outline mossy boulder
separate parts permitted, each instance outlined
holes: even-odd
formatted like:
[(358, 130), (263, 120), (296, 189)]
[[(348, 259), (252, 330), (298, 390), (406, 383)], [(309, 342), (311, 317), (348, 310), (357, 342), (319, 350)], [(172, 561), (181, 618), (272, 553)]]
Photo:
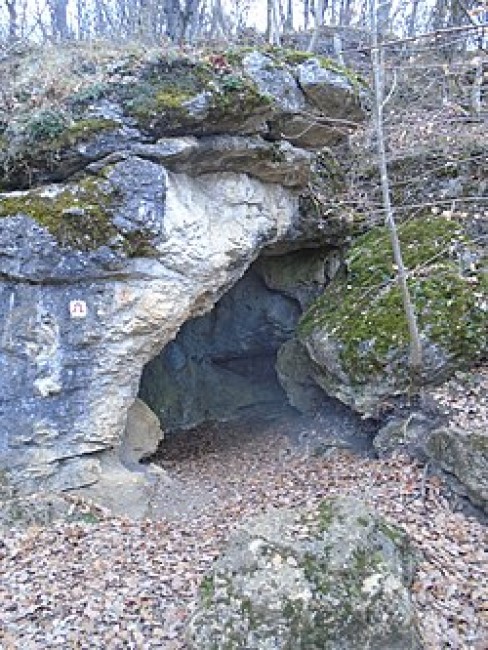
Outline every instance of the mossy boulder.
[[(326, 392), (363, 413), (376, 414), (383, 402), (392, 396), (408, 392), (412, 386), (408, 366), (409, 336), (400, 293), (396, 280), (388, 232), (385, 227), (378, 227), (357, 238), (350, 250), (347, 261), (348, 274), (344, 277), (336, 277), (304, 315), (298, 327), (299, 338), (319, 371), (314, 371), (315, 380)], [(422, 380), (426, 382), (442, 382), (457, 369), (470, 366), (487, 351), (487, 298), (488, 280), (483, 267), (484, 253), (478, 242), (469, 236), (469, 223), (450, 212), (439, 214), (426, 213), (400, 224), (400, 240), (409, 277), (408, 282), (418, 319), (422, 340), (424, 359)]]
[(408, 589), (414, 569), (414, 558), (405, 533), (370, 512), (357, 499), (329, 499), (307, 514), (297, 510), (277, 510), (252, 518), (230, 541), (228, 547), (202, 585), (200, 603), (188, 626), (187, 638), (190, 648), (214, 648), (218, 650), (265, 650), (275, 648), (287, 650), (361, 650), (368, 648), (395, 650), (411, 650), (421, 648)]

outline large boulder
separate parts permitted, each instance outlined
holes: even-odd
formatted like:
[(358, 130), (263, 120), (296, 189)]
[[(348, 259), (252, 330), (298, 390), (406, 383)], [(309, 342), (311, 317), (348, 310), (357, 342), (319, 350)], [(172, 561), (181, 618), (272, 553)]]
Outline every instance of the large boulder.
[[(304, 315), (298, 327), (299, 340), (306, 349), (311, 360), (309, 373), (325, 391), (361, 413), (374, 416), (381, 412), (395, 396), (409, 393), (411, 378), (408, 370), (409, 334), (397, 281), (386, 227), (377, 227), (356, 239), (349, 251), (346, 262), (348, 274), (337, 276)], [(409, 287), (416, 308), (423, 348), (423, 366), (421, 380), (427, 383), (441, 382), (453, 374), (457, 369), (470, 366), (482, 357), (488, 346), (486, 323), (486, 302), (487, 280), (483, 268), (483, 252), (478, 239), (470, 236), (469, 224), (462, 215), (458, 218), (450, 212), (439, 214), (425, 214), (400, 225), (400, 237), (405, 265), (410, 271)]]
[[(318, 150), (341, 141), (351, 125), (357, 120), (362, 121), (364, 114), (365, 85), (354, 73), (328, 59), (301, 52), (285, 51), (273, 55), (265, 55), (259, 52), (253, 52), (244, 57), (243, 66), (247, 74), (257, 86), (261, 94), (273, 100), (276, 110), (267, 119), (268, 134), (275, 140), (285, 139), (297, 146)], [(344, 130), (335, 129), (338, 120)]]
[(161, 429), (159, 420), (153, 411), (140, 399), (137, 398), (127, 412), (127, 421), (120, 451), (120, 459), (124, 465), (130, 467), (136, 466), (142, 460), (146, 459), (155, 453), (159, 445), (164, 438), (164, 431)]
[(412, 577), (414, 562), (405, 534), (368, 511), (360, 501), (346, 498), (324, 501), (317, 510), (305, 514), (299, 511), (277, 510), (255, 517), (234, 535), (227, 548), (203, 583), (199, 605), (188, 625), (187, 638), (190, 648), (245, 648), (249, 650), (270, 650), (276, 648), (299, 650), (361, 650), (368, 648), (387, 650), (413, 650), (421, 647), (416, 627), (415, 616), (408, 589)]
[(349, 73), (345, 68), (334, 64), (324, 65), (322, 58), (309, 58), (297, 67), (299, 84), (307, 99), (313, 104), (326, 116), (333, 119), (341, 114), (347, 114), (349, 120), (362, 120), (362, 114), (361, 99), (366, 100), (365, 85), (353, 73)]

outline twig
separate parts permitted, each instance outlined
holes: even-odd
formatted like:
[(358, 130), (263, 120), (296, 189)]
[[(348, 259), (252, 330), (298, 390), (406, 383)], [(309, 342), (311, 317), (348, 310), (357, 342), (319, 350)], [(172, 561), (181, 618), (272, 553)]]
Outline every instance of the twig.
[(392, 85), (385, 99), (383, 100), (382, 105), (383, 109), (386, 106), (391, 99), (396, 89), (397, 85), (397, 71), (396, 68), (393, 72), (393, 80)]
[(430, 467), (432, 461), (428, 461), (424, 467), (422, 474), (421, 488), (420, 489), (422, 503), (425, 505), (426, 501), (427, 493), (427, 480)]

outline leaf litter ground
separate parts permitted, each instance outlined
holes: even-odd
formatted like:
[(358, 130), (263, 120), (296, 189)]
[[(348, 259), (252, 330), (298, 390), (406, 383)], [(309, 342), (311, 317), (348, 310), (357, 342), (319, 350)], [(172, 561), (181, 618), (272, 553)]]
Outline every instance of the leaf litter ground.
[[(126, 648), (182, 650), (185, 622), (194, 609), (200, 583), (232, 531), (248, 516), (275, 506), (311, 508), (324, 497), (341, 494), (358, 496), (409, 533), (422, 558), (412, 588), (426, 650), (485, 650), (488, 646), (488, 592), (487, 531), (481, 520), (455, 511), (444, 482), (427, 474), (421, 465), (403, 456), (377, 460), (342, 449), (327, 449), (321, 454), (313, 454), (295, 434), (302, 421), (290, 418), (275, 422), (208, 425), (168, 440), (160, 462), (172, 480), (154, 489), (152, 519), (136, 521), (114, 516), (88, 505), (86, 521), (62, 522), (8, 529), (0, 538), (0, 646), (3, 650), (45, 648)], [(455, 418), (473, 408), (471, 420), (486, 421), (486, 403), (480, 408), (484, 387), (477, 384), (470, 407), (469, 391), (459, 388), (463, 381), (455, 380), (434, 395), (439, 403), (450, 406)], [(307, 425), (317, 431), (328, 423), (319, 419)], [(488, 385), (488, 373), (482, 374), (483, 385)]]

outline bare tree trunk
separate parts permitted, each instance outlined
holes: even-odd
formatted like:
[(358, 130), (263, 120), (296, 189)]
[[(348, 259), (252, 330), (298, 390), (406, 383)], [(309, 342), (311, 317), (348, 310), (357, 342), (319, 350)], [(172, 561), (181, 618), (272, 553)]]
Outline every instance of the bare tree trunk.
[(17, 4), (17, 0), (5, 0), (7, 8), (8, 14), (8, 41), (11, 43), (17, 40), (18, 36), (18, 21)]
[(177, 41), (181, 36), (180, 26), (181, 21), (179, 0), (165, 0), (164, 11), (166, 15), (166, 35), (173, 41)]
[(278, 0), (267, 0), (267, 30), (266, 34), (268, 43), (279, 46), (280, 44), (279, 13)]
[(353, 0), (342, 0), (341, 4), (340, 15), (340, 24), (344, 26), (349, 26), (351, 23), (353, 11), (352, 10)]
[(186, 36), (189, 42), (193, 43), (198, 34), (200, 30), (200, 0), (187, 0), (186, 7)]
[(293, 32), (294, 26), (294, 7), (293, 0), (287, 0), (287, 4), (286, 19), (284, 24), (284, 28), (287, 33)]
[(316, 0), (314, 18), (314, 31), (310, 40), (307, 50), (310, 52), (314, 52), (316, 49), (318, 39), (321, 26), (323, 22), (324, 8), (325, 10), (324, 0)]
[(54, 37), (58, 39), (65, 39), (69, 38), (69, 33), (67, 15), (68, 0), (48, 0), (49, 12), (50, 10), (52, 28)]
[[(94, 30), (96, 35), (100, 36), (105, 35), (106, 31), (106, 24), (103, 4), (100, 0), (96, 3), (94, 20), (95, 24)], [(77, 3), (82, 5), (80, 10), (78, 12), (78, 25), (79, 33), (81, 33), (81, 27), (83, 18), (85, 11), (84, 2)]]
[(370, 0), (370, 16), (372, 35), (372, 63), (375, 94), (373, 104), (373, 109), (377, 142), (378, 164), (380, 173), (383, 202), (386, 217), (385, 222), (389, 231), (394, 261), (397, 268), (397, 279), (401, 294), (409, 332), (410, 346), (409, 365), (412, 378), (418, 377), (422, 367), (422, 350), (416, 314), (411, 298), (407, 280), (407, 275), (404, 263), (390, 196), (390, 190), (387, 166), (383, 125), (384, 87), (384, 69), (378, 41), (378, 29), (376, 9), (376, 0)]
[(408, 22), (407, 35), (411, 37), (415, 36), (416, 32), (417, 24), (418, 12), (419, 0), (413, 0), (412, 5), (410, 16)]
[(222, 38), (226, 38), (226, 27), (224, 15), (221, 0), (213, 0), (212, 10), (212, 14), (210, 32), (210, 37), (215, 38), (220, 35)]
[(377, 6), (375, 13), (376, 25), (376, 30), (379, 35), (383, 35), (387, 33), (390, 28), (390, 24), (392, 5), (392, 0), (382, 0)]
[(310, 11), (309, 0), (304, 0), (303, 11), (304, 25), (304, 29), (308, 31), (309, 21)]
[(476, 62), (475, 75), (472, 86), (471, 91), (471, 101), (473, 110), (475, 114), (479, 116), (482, 110), (482, 98), (483, 76), (483, 54), (480, 50)]
[(339, 29), (340, 23), (340, 9), (338, 5), (339, 0), (332, 0), (331, 13), (331, 25), (335, 27), (333, 35), (333, 48), (334, 54), (337, 59), (342, 65), (344, 64), (343, 53), (343, 49), (341, 33)]
[(283, 4), (283, 0), (276, 0), (276, 4), (278, 9), (279, 19), (279, 24), (283, 27), (286, 23), (286, 17)]

